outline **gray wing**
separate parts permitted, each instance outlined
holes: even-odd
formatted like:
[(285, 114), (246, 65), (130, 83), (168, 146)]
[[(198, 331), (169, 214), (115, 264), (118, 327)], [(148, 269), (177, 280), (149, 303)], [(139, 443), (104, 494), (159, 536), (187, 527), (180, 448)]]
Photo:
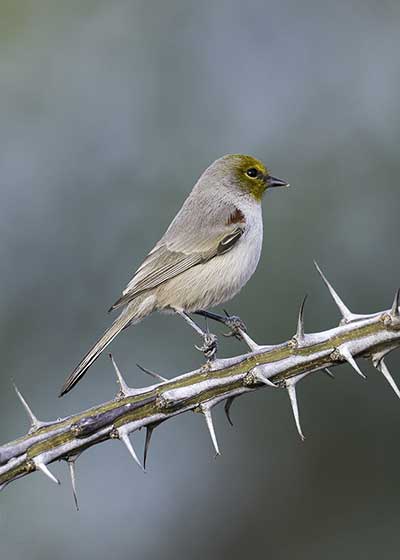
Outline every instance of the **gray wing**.
[(119, 299), (110, 309), (114, 309), (127, 303), (143, 292), (152, 289), (194, 267), (231, 250), (239, 240), (244, 231), (245, 221), (241, 212), (238, 220), (237, 208), (233, 205), (225, 205), (215, 209), (201, 220), (185, 207), (190, 200), (190, 196), (165, 234), (149, 254), (136, 272)]

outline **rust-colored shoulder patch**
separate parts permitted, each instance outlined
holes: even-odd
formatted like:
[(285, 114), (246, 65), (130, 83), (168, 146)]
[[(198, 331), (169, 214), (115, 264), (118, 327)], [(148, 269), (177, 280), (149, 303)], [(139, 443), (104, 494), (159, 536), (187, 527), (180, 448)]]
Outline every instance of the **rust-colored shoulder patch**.
[(240, 209), (236, 208), (234, 212), (232, 212), (228, 219), (227, 224), (228, 225), (239, 223), (245, 223), (246, 221), (245, 217), (243, 213)]

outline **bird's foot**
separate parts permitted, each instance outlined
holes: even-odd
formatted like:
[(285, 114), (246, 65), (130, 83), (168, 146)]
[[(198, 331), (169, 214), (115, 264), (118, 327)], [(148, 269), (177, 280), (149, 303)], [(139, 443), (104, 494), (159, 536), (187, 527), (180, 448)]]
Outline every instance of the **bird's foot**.
[(227, 326), (231, 330), (223, 335), (228, 337), (233, 336), (239, 340), (243, 339), (242, 338), (242, 332), (246, 333), (247, 331), (245, 323), (237, 316), (231, 315), (224, 309), (225, 316), (208, 311), (202, 310), (194, 312), (197, 314), (210, 319), (214, 320)]
[(203, 344), (200, 346), (195, 346), (197, 350), (201, 351), (209, 362), (215, 359), (218, 347), (217, 336), (206, 331), (203, 335)]
[(239, 316), (231, 315), (224, 309), (225, 317), (223, 323), (231, 330), (227, 333), (224, 333), (223, 336), (228, 337), (234, 337), (239, 340), (243, 339), (242, 338), (242, 332), (248, 332), (245, 323), (241, 320)]
[[(208, 328), (208, 324), (206, 322), (206, 330), (204, 331), (195, 323), (187, 313), (181, 310), (174, 310), (202, 337), (203, 343), (201, 346), (195, 346), (199, 351), (203, 352), (203, 353), (207, 360), (209, 362), (215, 359), (217, 351), (217, 336), (209, 332)], [(206, 317), (207, 315), (199, 313)]]

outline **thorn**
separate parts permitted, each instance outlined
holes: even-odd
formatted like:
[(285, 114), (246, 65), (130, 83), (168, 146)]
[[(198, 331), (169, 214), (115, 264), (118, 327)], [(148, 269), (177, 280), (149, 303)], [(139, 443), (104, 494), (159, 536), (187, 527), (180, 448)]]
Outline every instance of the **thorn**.
[(304, 441), (305, 438), (302, 431), (300, 423), (298, 405), (297, 401), (296, 388), (296, 382), (288, 380), (286, 382), (286, 386), (289, 396), (296, 425), (299, 434), (302, 441)]
[(353, 368), (363, 379), (366, 379), (366, 377), (362, 372), (353, 357), (350, 351), (346, 345), (341, 345), (343, 346), (339, 346), (338, 350), (340, 354)]
[(75, 506), (77, 511), (79, 511), (79, 506), (77, 497), (76, 482), (75, 462), (77, 458), (77, 455), (74, 456), (67, 459), (68, 466), (71, 479), (73, 494)]
[(379, 363), (375, 366), (383, 375), (390, 385), (397, 396), (399, 399), (400, 397), (400, 391), (393, 378), (388, 369), (386, 364), (382, 358)]
[(30, 420), (31, 424), (30, 432), (34, 431), (38, 429), (45, 424), (37, 419), (32, 410), (19, 390), (15, 384), (13, 384), (14, 388), (14, 389), (28, 416)]
[(269, 378), (262, 376), (260, 378), (264, 384), (270, 387), (274, 388), (278, 388), (278, 385), (270, 381)]
[(120, 391), (123, 396), (126, 396), (132, 393), (132, 389), (128, 386), (123, 377), (111, 353), (110, 352), (109, 356), (113, 365), (117, 379), (117, 381), (120, 387)]
[(118, 431), (118, 435), (120, 440), (124, 443), (128, 450), (134, 460), (145, 473), (145, 470), (140, 462), (134, 450), (130, 440), (127, 432), (119, 427)]
[(155, 425), (147, 425), (146, 428), (146, 432), (144, 449), (143, 468), (144, 469), (146, 468), (147, 456), (150, 443), (153, 431), (155, 427)]
[(397, 318), (400, 317), (399, 307), (400, 305), (400, 289), (398, 289), (395, 294), (395, 295), (393, 303), (390, 314), (393, 318)]
[(392, 351), (398, 347), (397, 342), (395, 345), (387, 347), (385, 349), (376, 352), (371, 356), (373, 365), (376, 369), (378, 366), (381, 360), (385, 357)]
[(60, 486), (60, 481), (52, 474), (46, 465), (43, 461), (35, 460), (34, 458), (34, 462), (36, 469), (38, 469), (52, 481), (56, 484)]
[(240, 331), (240, 336), (241, 334), (242, 339), (250, 349), (252, 352), (257, 351), (262, 349), (263, 347), (257, 344), (246, 332), (242, 331)]
[(350, 321), (354, 318), (353, 314), (344, 303), (339, 296), (327, 279), (320, 268), (317, 262), (314, 259), (314, 264), (321, 277), (328, 289), (337, 306), (338, 307), (343, 319), (346, 323)]
[(255, 374), (256, 379), (268, 386), (274, 388), (278, 388), (279, 386), (271, 381), (270, 382), (269, 378), (263, 375), (263, 366), (256, 366), (253, 370)]
[(296, 335), (296, 339), (299, 344), (304, 340), (304, 310), (305, 304), (308, 296), (307, 293), (304, 297), (300, 307), (298, 318), (297, 328)]
[(324, 368), (325, 373), (332, 379), (335, 379), (335, 376), (334, 375), (329, 368)]
[(213, 422), (210, 408), (202, 404), (201, 408), (202, 412), (205, 416), (206, 422), (211, 438), (215, 451), (215, 457), (219, 456), (221, 454), (220, 453), (216, 436), (213, 424)]
[(145, 368), (139, 364), (136, 364), (139, 369), (143, 372), (153, 377), (154, 378), (164, 382), (169, 380), (159, 374)]
[(224, 407), (225, 414), (230, 425), (233, 426), (233, 423), (230, 416), (230, 409), (232, 405), (232, 404), (236, 397), (228, 397), (226, 400)]

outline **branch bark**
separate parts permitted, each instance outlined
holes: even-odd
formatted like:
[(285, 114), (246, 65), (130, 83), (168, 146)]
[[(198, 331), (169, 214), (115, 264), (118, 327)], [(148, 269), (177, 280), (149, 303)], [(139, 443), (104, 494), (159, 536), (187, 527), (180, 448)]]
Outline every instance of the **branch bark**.
[(112, 400), (66, 418), (44, 423), (37, 419), (17, 389), (17, 393), (27, 411), (31, 421), (31, 428), (26, 435), (0, 447), (0, 490), (11, 482), (37, 470), (41, 471), (53, 481), (59, 483), (46, 465), (58, 460), (68, 460), (75, 494), (74, 462), (83, 451), (92, 446), (110, 439), (119, 439), (124, 443), (135, 461), (141, 465), (129, 439), (129, 434), (146, 426), (145, 460), (152, 431), (156, 426), (174, 416), (190, 410), (203, 413), (217, 455), (219, 450), (211, 415), (212, 408), (221, 401), (226, 400), (225, 409), (229, 421), (229, 409), (233, 399), (242, 394), (254, 391), (264, 387), (287, 389), (299, 435), (304, 439), (300, 424), (295, 387), (299, 381), (311, 373), (348, 362), (359, 375), (365, 377), (354, 359), (361, 357), (370, 359), (375, 367), (383, 374), (399, 398), (400, 393), (384, 361), (384, 356), (400, 345), (399, 291), (397, 292), (391, 309), (368, 315), (358, 315), (351, 313), (320, 271), (321, 275), (342, 315), (342, 319), (338, 327), (318, 333), (306, 334), (304, 330), (304, 301), (300, 310), (296, 334), (289, 341), (273, 346), (259, 346), (245, 332), (239, 331), (251, 352), (227, 359), (217, 359), (196, 370), (142, 389), (130, 389), (113, 361), (120, 389), (116, 397)]

